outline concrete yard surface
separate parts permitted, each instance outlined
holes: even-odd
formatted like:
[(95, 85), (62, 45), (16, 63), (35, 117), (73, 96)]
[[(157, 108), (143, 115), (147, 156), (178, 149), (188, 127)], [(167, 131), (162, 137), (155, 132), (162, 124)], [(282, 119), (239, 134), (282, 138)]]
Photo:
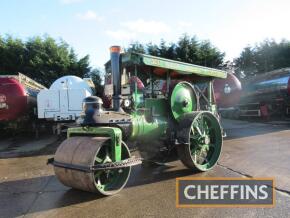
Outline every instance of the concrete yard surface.
[[(116, 195), (108, 197), (101, 197), (94, 194), (71, 189), (60, 184), (54, 175), (52, 166), (46, 164), (48, 158), (53, 157), (53, 149), (49, 152), (39, 153), (22, 157), (6, 157), (2, 155), (0, 161), (0, 217), (248, 217), (289, 217), (290, 211), (290, 127), (288, 123), (259, 123), (229, 120), (223, 120), (223, 125), (227, 133), (227, 137), (224, 142), (222, 155), (216, 167), (208, 172), (191, 174), (193, 173), (184, 167), (180, 161), (174, 161), (169, 164), (172, 166), (145, 167), (140, 165), (132, 168), (132, 172), (128, 183), (124, 189)], [(201, 177), (275, 177), (276, 206), (272, 208), (176, 208), (175, 195), (176, 177), (188, 177), (186, 176)], [(6, 151), (2, 149), (1, 153)]]

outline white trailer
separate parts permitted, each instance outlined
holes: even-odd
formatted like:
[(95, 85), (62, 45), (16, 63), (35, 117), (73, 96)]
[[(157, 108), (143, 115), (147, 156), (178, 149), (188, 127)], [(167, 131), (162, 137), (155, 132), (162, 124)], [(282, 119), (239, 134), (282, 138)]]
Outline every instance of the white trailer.
[(81, 115), (82, 109), (82, 103), (83, 99), (89, 96), (93, 96), (94, 89), (93, 84), (90, 78), (81, 79), (81, 78), (74, 76), (65, 76), (58, 79), (52, 84), (50, 88), (40, 91), (37, 97), (38, 119), (44, 119), (54, 121), (75, 121)]

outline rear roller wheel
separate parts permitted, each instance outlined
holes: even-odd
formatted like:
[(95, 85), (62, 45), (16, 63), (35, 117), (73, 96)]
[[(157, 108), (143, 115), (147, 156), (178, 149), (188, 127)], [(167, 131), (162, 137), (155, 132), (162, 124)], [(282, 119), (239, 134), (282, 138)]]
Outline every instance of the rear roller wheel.
[(180, 125), (185, 125), (183, 129), (182, 128), (184, 141), (187, 142), (178, 146), (178, 154), (180, 159), (184, 165), (191, 169), (194, 169), (200, 171), (205, 171), (209, 170), (214, 167), (218, 160), (221, 152), (222, 144), (222, 133), (221, 128), (217, 119), (212, 113), (208, 112), (194, 112), (185, 117), (181, 120)]
[[(74, 188), (86, 191), (100, 193), (104, 195), (113, 195), (120, 191), (126, 184), (130, 175), (131, 167), (115, 169), (102, 170), (91, 172), (85, 172), (54, 166), (54, 170), (57, 177), (64, 185)], [(112, 162), (113, 157), (109, 138), (101, 137), (71, 137), (64, 141), (59, 147), (56, 152), (54, 160), (58, 162), (89, 167), (93, 165)], [(130, 152), (126, 144), (122, 142), (122, 149), (121, 159), (123, 160), (130, 157)]]

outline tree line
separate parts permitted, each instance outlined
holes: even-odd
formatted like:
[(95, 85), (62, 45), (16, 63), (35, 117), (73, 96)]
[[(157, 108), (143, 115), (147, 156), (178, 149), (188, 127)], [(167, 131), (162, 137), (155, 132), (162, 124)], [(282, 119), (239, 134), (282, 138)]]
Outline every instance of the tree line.
[[(290, 66), (290, 41), (284, 40), (277, 42), (274, 40), (266, 40), (253, 46), (247, 46), (242, 50), (240, 55), (231, 62), (225, 60), (225, 53), (216, 48), (209, 40), (200, 40), (195, 36), (189, 36), (185, 34), (180, 37), (177, 41), (169, 43), (164, 40), (157, 44), (152, 43), (142, 44), (138, 42), (132, 43), (124, 50), (130, 52), (137, 52), (171, 59), (198, 65), (222, 69), (234, 69), (239, 78), (249, 77), (277, 69)], [(94, 69), (90, 66), (89, 55), (79, 58), (71, 46), (62, 40), (56, 40), (49, 36), (38, 37), (32, 37), (25, 41), (8, 35), (4, 37), (0, 35), (0, 75), (21, 72), (44, 85), (49, 87), (53, 81), (62, 76), (69, 75), (75, 75), (81, 77), (91, 77), (96, 85), (98, 95), (102, 92), (102, 82), (101, 71), (98, 69)]]
[(267, 39), (262, 42), (257, 44), (253, 46), (248, 46), (243, 49), (239, 57), (234, 60), (235, 68), (236, 68), (236, 72), (241, 78), (254, 76), (258, 74), (262, 74), (274, 70), (287, 67), (290, 67), (290, 41), (284, 39), (278, 42), (272, 39), (271, 40)]
[(290, 41), (284, 39), (277, 43), (275, 40), (266, 40), (253, 46), (249, 45), (242, 50), (239, 56), (232, 61), (225, 61), (225, 53), (220, 51), (207, 40), (198, 40), (196, 36), (190, 37), (188, 35), (184, 35), (175, 43), (167, 43), (162, 39), (159, 45), (150, 43), (144, 45), (137, 42), (132, 43), (127, 49), (127, 51), (133, 51), (157, 56), (185, 62), (199, 65), (227, 70), (234, 71), (239, 78), (242, 79), (254, 76), (258, 74), (266, 73), (273, 70), (288, 67), (290, 67)]
[(64, 41), (60, 39), (58, 41), (49, 36), (39, 37), (39, 36), (30, 38), (26, 41), (8, 35), (4, 37), (0, 36), (0, 75), (13, 74), (20, 72), (28, 76), (38, 82), (48, 87), (57, 79), (66, 75), (74, 75), (82, 78), (87, 77), (91, 77), (96, 85), (97, 92), (101, 92), (101, 82), (100, 71), (97, 69), (91, 69), (89, 61), (89, 55), (79, 58), (77, 56), (73, 48)]
[(201, 40), (203, 41), (198, 40), (196, 36), (191, 37), (186, 34), (180, 37), (176, 43), (167, 43), (162, 39), (159, 45), (150, 43), (144, 45), (137, 42), (131, 43), (129, 47), (125, 50), (128, 51), (143, 53), (156, 56), (175, 60), (193, 64), (215, 68), (219, 68), (223, 67), (225, 53), (220, 51), (207, 40)]

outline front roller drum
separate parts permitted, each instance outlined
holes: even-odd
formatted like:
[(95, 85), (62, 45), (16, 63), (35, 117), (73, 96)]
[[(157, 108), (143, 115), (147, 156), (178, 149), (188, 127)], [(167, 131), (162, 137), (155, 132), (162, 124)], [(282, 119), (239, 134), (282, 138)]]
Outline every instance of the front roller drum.
[[(54, 165), (55, 174), (61, 183), (62, 183), (66, 186), (85, 191), (97, 193), (104, 195), (113, 195), (120, 191), (126, 184), (130, 175), (131, 167), (122, 168), (116, 169), (100, 170), (88, 172), (72, 169), (60, 167)], [(113, 162), (113, 153), (110, 139), (106, 137), (72, 137), (65, 140), (57, 149), (54, 159), (55, 161), (69, 165), (83, 166), (85, 169), (95, 165), (100, 164)], [(130, 158), (130, 152), (127, 146), (122, 141), (122, 149), (121, 158), (122, 160)]]
[(215, 166), (220, 156), (223, 142), (221, 128), (218, 120), (211, 112), (203, 111), (195, 112), (189, 113), (182, 117), (180, 121), (179, 126), (178, 136), (181, 143), (177, 148), (179, 157), (183, 164), (187, 167), (194, 170), (203, 171), (207, 171)]

